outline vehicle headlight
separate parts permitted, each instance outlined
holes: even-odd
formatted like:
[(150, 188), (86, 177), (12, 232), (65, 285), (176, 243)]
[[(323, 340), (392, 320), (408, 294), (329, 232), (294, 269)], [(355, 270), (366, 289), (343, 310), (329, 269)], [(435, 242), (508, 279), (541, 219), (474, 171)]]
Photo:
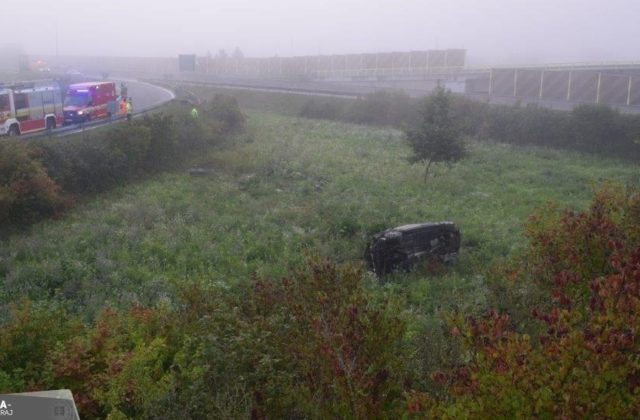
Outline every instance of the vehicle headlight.
[(78, 115), (83, 115), (83, 111), (78, 111)]

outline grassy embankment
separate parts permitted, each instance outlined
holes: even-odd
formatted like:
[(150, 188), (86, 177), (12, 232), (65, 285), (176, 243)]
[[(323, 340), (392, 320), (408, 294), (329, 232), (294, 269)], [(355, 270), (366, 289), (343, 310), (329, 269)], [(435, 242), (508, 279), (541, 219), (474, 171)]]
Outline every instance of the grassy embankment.
[(522, 224), (537, 206), (553, 200), (566, 207), (584, 208), (591, 198), (593, 187), (606, 180), (638, 184), (639, 178), (636, 166), (576, 153), (471, 142), (469, 157), (450, 169), (437, 168), (435, 178), (423, 184), (421, 167), (406, 163), (409, 152), (399, 131), (284, 116), (255, 110), (249, 112), (248, 133), (233, 147), (201, 158), (201, 163), (214, 169), (214, 175), (197, 179), (181, 172), (162, 175), (156, 179), (117, 189), (75, 209), (61, 220), (37, 224), (29, 234), (4, 240), (0, 246), (0, 272), (5, 282), (0, 297), (5, 304), (26, 295), (35, 299), (65, 299), (74, 309), (89, 316), (105, 305), (123, 306), (133, 302), (151, 304), (161, 297), (172, 301), (174, 285), (192, 278), (230, 286), (247, 280), (252, 274), (281, 276), (311, 253), (342, 261), (359, 261), (369, 235), (389, 227), (412, 222), (451, 220), (459, 224), (463, 237), (461, 259), (450, 271), (430, 276), (422, 270), (410, 275), (396, 275), (386, 286), (406, 297), (410, 307), (430, 318), (437, 310), (455, 307), (472, 312), (484, 304), (486, 286), (482, 274), (488, 266), (514, 254), (523, 247)]
[[(563, 207), (581, 209), (589, 205), (594, 187), (607, 180), (639, 185), (638, 166), (571, 152), (470, 141), (470, 156), (451, 168), (438, 168), (427, 184), (422, 183), (422, 167), (407, 164), (408, 149), (400, 131), (294, 117), (298, 100), (245, 93), (239, 100), (250, 110), (247, 131), (231, 143), (214, 141), (215, 148), (189, 148), (207, 130), (184, 130), (193, 120), (165, 140), (162, 129), (120, 139), (108, 132), (94, 161), (91, 146), (63, 168), (90, 169), (85, 176), (64, 177), (49, 158), (46, 167), (67, 192), (85, 191), (73, 182), (90, 179), (89, 187), (115, 172), (103, 167), (105, 159), (130, 169), (149, 167), (149, 172), (114, 179), (95, 191), (80, 195), (79, 205), (56, 220), (45, 221), (0, 242), (0, 298), (6, 339), (0, 345), (0, 391), (18, 392), (30, 389), (72, 388), (84, 417), (261, 417), (348, 417), (393, 416), (422, 409), (411, 401), (413, 391), (423, 392), (447, 405), (446, 390), (433, 374), (469, 363), (469, 352), (462, 352), (442, 314), (457, 309), (465, 317), (495, 306), (528, 316), (537, 305), (518, 305), (519, 293), (500, 293), (504, 275), (491, 276), (490, 267), (526, 248), (521, 226), (535, 208), (551, 199)], [(331, 267), (313, 265), (313, 271), (277, 281), (292, 268), (306, 265), (306, 254), (326, 256), (337, 262), (359, 262), (370, 234), (406, 222), (454, 220), (464, 234), (460, 260), (449, 269), (433, 272), (433, 268), (421, 267), (412, 274), (392, 276), (383, 282), (347, 269), (338, 275)], [(196, 150), (200, 151), (194, 163), (213, 169), (211, 176), (191, 177), (184, 169)], [(538, 368), (531, 380), (544, 391), (542, 402), (565, 391), (547, 392), (548, 381)], [(217, 111), (202, 112), (198, 124), (209, 125), (209, 115), (224, 115), (233, 107), (213, 106)], [(517, 410), (510, 398), (503, 398), (509, 413)], [(169, 149), (150, 147), (147, 140), (157, 141)], [(535, 283), (515, 285), (536, 292)], [(139, 154), (130, 154), (132, 145), (141, 145)], [(42, 304), (27, 304), (20, 298), (28, 297)], [(149, 154), (165, 150), (160, 161)], [(149, 129), (165, 125), (149, 121)], [(107, 305), (124, 310), (100, 310)], [(493, 401), (496, 390), (486, 391)], [(512, 383), (497, 392), (513, 389)]]

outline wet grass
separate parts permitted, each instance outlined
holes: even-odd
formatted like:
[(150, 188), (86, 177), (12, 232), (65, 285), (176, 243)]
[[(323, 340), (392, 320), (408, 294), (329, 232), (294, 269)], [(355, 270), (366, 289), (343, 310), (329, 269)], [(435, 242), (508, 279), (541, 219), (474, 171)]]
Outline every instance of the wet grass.
[(486, 289), (482, 273), (493, 263), (517, 253), (525, 244), (521, 226), (536, 207), (552, 200), (570, 208), (584, 208), (590, 201), (593, 188), (606, 180), (637, 184), (640, 180), (638, 167), (614, 160), (552, 150), (469, 142), (470, 156), (451, 168), (439, 167), (426, 185), (422, 179), (423, 167), (407, 163), (408, 150), (399, 131), (291, 117), (250, 110), (248, 133), (237, 140), (237, 145), (201, 158), (198, 165), (214, 169), (210, 176), (194, 177), (182, 172), (163, 175), (156, 179), (120, 188), (78, 207), (62, 220), (44, 222), (33, 227), (29, 233), (0, 241), (0, 275), (4, 280), (0, 298), (5, 304), (26, 296), (36, 299), (61, 300), (90, 317), (104, 304), (116, 306), (173, 299), (176, 284), (192, 280), (210, 282), (231, 288), (248, 280), (252, 275), (283, 276), (309, 254), (318, 254), (343, 262), (359, 262), (369, 236), (388, 227), (415, 222), (452, 220), (460, 227), (463, 237), (460, 260), (449, 270), (436, 275), (420, 270), (409, 275), (398, 275), (381, 284), (372, 279), (372, 287), (386, 288), (406, 300), (411, 310), (428, 317), (442, 309), (458, 308), (469, 311), (483, 307)]

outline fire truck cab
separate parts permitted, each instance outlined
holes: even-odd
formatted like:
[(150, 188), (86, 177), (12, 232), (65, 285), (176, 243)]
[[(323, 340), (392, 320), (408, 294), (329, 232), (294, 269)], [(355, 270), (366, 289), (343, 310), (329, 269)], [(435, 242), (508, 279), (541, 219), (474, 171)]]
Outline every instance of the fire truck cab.
[(117, 100), (115, 82), (87, 82), (69, 85), (64, 104), (64, 124), (66, 125), (85, 122), (108, 117), (113, 106), (109, 107)]
[(13, 84), (0, 84), (0, 135), (15, 136), (47, 129), (52, 129), (63, 123), (63, 107), (60, 88), (56, 82), (22, 82)]

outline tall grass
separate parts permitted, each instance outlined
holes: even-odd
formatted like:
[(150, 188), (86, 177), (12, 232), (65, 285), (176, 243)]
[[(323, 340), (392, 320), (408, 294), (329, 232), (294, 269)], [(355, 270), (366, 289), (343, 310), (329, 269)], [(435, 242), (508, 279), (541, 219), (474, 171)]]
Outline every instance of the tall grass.
[(185, 173), (173, 173), (129, 187), (123, 187), (85, 204), (61, 221), (38, 224), (30, 234), (5, 240), (0, 247), (0, 272), (5, 278), (2, 301), (14, 301), (22, 296), (40, 299), (55, 297), (73, 302), (75, 310), (90, 312), (105, 302), (118, 305), (172, 298), (174, 283), (202, 277), (232, 287), (254, 274), (281, 275), (302, 260), (305, 253), (317, 253), (337, 261), (359, 262), (370, 235), (387, 227), (416, 222), (452, 220), (460, 226), (463, 236), (461, 259), (453, 271), (424, 282), (424, 273), (396, 277), (392, 284), (402, 284), (411, 299), (432, 313), (437, 296), (450, 295), (449, 284), (456, 284), (470, 301), (481, 300), (483, 286), (476, 274), (493, 262), (517, 253), (526, 243), (520, 233), (523, 221), (535, 208), (551, 200), (573, 208), (586, 207), (594, 187), (606, 179), (630, 184), (639, 182), (637, 168), (617, 161), (539, 148), (521, 148), (500, 144), (469, 142), (471, 156), (450, 168), (436, 168), (434, 180), (426, 186), (421, 182), (421, 167), (407, 163), (409, 152), (399, 131), (280, 116), (266, 113), (249, 113), (249, 129), (236, 146), (201, 157), (198, 164), (213, 169), (212, 177), (194, 178)]
[[(523, 106), (519, 104), (511, 106), (493, 105), (461, 97), (454, 97), (452, 103), (452, 114), (454, 122), (468, 135), (482, 141), (495, 141), (509, 144), (542, 146), (561, 150), (586, 152), (599, 156), (615, 157), (636, 163), (640, 162), (640, 144), (638, 135), (640, 128), (640, 116), (633, 114), (625, 114), (603, 105), (582, 105), (569, 112), (553, 110), (531, 105)], [(350, 99), (331, 97), (312, 97), (282, 93), (244, 91), (213, 88), (201, 88), (197, 93), (206, 98), (218, 92), (229, 92), (238, 98), (243, 107), (311, 118), (333, 120), (363, 124), (393, 126), (399, 128), (411, 127), (420, 121), (420, 102), (425, 99), (412, 98), (402, 92), (386, 91), (375, 92), (357, 99)]]
[[(308, 417), (321, 413), (328, 417), (363, 417), (371, 413), (398, 417), (404, 412), (402, 391), (418, 390), (440, 398), (444, 389), (435, 382), (431, 373), (467, 362), (468, 355), (451, 339), (446, 318), (452, 311), (474, 316), (494, 305), (505, 285), (490, 277), (491, 267), (521, 253), (527, 245), (522, 226), (533, 211), (550, 200), (575, 210), (588, 207), (594, 188), (607, 180), (637, 185), (640, 180), (636, 165), (584, 154), (468, 140), (469, 156), (449, 168), (438, 167), (429, 185), (422, 182), (422, 166), (409, 164), (410, 150), (399, 130), (309, 119), (253, 111), (248, 113), (247, 129), (224, 148), (202, 152), (194, 163), (210, 170), (207, 176), (194, 177), (179, 167), (129, 185), (121, 185), (82, 203), (59, 219), (34, 224), (28, 232), (0, 240), (0, 321), (6, 338), (0, 342), (0, 392), (17, 392), (36, 387), (71, 388), (79, 398), (83, 417), (241, 416)], [(463, 240), (459, 261), (449, 268), (420, 266), (413, 272), (380, 279), (357, 269), (367, 242), (374, 232), (401, 224), (452, 219), (461, 228)], [(318, 262), (317, 256), (351, 264), (341, 268)]]

